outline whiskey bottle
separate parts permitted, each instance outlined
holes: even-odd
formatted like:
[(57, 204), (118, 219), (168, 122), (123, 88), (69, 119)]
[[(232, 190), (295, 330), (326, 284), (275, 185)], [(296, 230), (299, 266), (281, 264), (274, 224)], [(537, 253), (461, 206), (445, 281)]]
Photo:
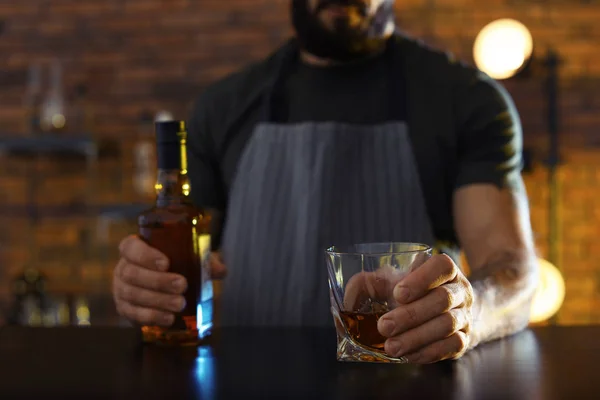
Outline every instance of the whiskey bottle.
[(186, 136), (185, 123), (178, 121), (156, 122), (156, 130), (158, 173), (155, 187), (157, 195), (155, 206), (138, 217), (139, 235), (144, 241), (167, 256), (169, 260), (169, 272), (180, 274), (186, 277), (188, 286), (185, 296), (186, 304), (184, 310), (176, 315), (174, 324), (168, 328), (149, 326), (142, 326), (142, 337), (145, 342), (169, 345), (196, 345), (209, 335), (212, 326), (206, 320), (208, 310), (212, 311), (212, 298), (206, 296), (208, 287), (211, 283), (208, 278), (207, 262), (210, 248), (210, 218), (209, 214), (193, 206), (190, 199), (190, 186), (187, 174), (186, 147)]

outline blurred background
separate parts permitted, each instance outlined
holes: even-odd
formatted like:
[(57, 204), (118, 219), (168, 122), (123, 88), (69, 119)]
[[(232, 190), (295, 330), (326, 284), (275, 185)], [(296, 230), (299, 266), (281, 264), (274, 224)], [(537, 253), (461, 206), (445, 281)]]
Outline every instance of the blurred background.
[[(154, 173), (153, 123), (154, 119), (187, 118), (191, 103), (208, 84), (271, 52), (291, 34), (286, 0), (0, 0), (0, 324), (50, 325), (73, 324), (118, 324), (110, 296), (110, 278), (117, 259), (118, 241), (135, 230), (135, 215), (153, 200)], [(399, 28), (434, 46), (453, 52), (459, 59), (472, 64), (474, 40), (485, 25), (500, 18), (517, 18), (532, 32), (535, 59), (543, 60), (552, 49), (560, 61), (556, 69), (536, 67), (503, 82), (514, 98), (522, 117), (526, 149), (525, 178), (531, 202), (531, 215), (540, 257), (551, 261), (564, 277), (565, 299), (551, 324), (591, 324), (600, 322), (600, 243), (595, 243), (600, 230), (600, 64), (598, 49), (600, 38), (600, 3), (592, 1), (536, 0), (396, 0)], [(561, 293), (550, 294), (545, 303), (561, 297)]]

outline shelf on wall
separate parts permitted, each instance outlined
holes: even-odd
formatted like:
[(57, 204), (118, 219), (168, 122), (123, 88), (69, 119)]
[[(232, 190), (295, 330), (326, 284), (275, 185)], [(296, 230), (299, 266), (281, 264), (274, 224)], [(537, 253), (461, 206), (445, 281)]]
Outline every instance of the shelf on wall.
[(42, 206), (28, 205), (3, 205), (0, 208), (0, 216), (21, 217), (52, 218), (80, 217), (90, 216), (116, 219), (129, 218), (133, 218), (145, 210), (149, 208), (149, 204), (130, 204), (92, 205), (86, 205), (80, 204), (78, 205)]
[(40, 154), (41, 153), (62, 153), (66, 152), (87, 155), (93, 155), (97, 151), (97, 147), (94, 141), (88, 135), (66, 136), (30, 136), (22, 137), (6, 135), (0, 133), (0, 153)]

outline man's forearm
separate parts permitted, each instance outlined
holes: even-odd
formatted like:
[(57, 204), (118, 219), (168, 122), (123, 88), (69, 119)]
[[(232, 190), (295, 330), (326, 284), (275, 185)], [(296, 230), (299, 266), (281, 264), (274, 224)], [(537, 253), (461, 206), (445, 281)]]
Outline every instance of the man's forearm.
[(473, 322), (470, 334), (471, 338), (471, 348), (479, 344), (513, 334), (527, 327), (529, 321), (531, 302), (537, 286), (538, 278), (537, 259), (532, 251), (509, 251), (499, 255), (491, 262), (475, 271), (469, 278), (474, 290)]

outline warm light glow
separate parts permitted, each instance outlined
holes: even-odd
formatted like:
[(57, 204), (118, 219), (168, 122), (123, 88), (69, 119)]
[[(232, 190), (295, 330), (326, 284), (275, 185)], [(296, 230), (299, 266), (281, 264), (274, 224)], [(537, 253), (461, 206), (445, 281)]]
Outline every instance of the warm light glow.
[(163, 188), (162, 184), (158, 183), (156, 183), (155, 186), (155, 190), (157, 191), (161, 191)]
[(174, 119), (173, 114), (170, 112), (166, 110), (162, 110), (158, 112), (157, 112), (155, 116), (155, 122), (162, 122), (173, 121)]
[(28, 319), (28, 324), (31, 326), (41, 326), (42, 324), (42, 316), (40, 311), (36, 309), (36, 310), (31, 311), (31, 312)]
[(539, 285), (534, 296), (530, 316), (530, 323), (537, 323), (546, 321), (558, 312), (562, 305), (565, 297), (565, 282), (559, 270), (549, 262), (539, 258), (539, 272), (540, 276)]
[(65, 302), (61, 302), (59, 306), (57, 311), (57, 315), (58, 323), (61, 325), (68, 325), (70, 320), (70, 310), (68, 304)]
[(192, 223), (194, 226), (197, 225), (198, 220), (195, 218), (193, 218)]
[(525, 64), (531, 58), (533, 51), (533, 39), (531, 34), (525, 25), (515, 20), (509, 19), (500, 19), (489, 24), (481, 30), (475, 41), (474, 50), (474, 58), (478, 68), (495, 79), (506, 79), (515, 75)]
[(187, 183), (186, 183), (182, 185), (182, 189), (185, 196), (188, 196), (190, 193), (190, 185)]
[(79, 306), (77, 309), (76, 314), (77, 318), (80, 322), (83, 321), (88, 321), (90, 317), (90, 312), (88, 307), (86, 306)]
[(61, 129), (65, 126), (66, 122), (66, 119), (64, 115), (60, 114), (56, 114), (54, 115), (53, 115), (51, 120), (52, 126), (56, 129)]

